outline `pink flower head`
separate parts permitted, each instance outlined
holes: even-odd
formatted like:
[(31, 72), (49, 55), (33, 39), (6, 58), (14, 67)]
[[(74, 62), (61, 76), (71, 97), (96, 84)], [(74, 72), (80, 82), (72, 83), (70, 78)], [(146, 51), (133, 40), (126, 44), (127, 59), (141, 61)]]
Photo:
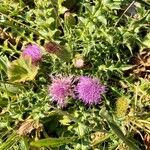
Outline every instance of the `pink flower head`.
[(80, 58), (78, 60), (77, 58), (74, 62), (74, 66), (77, 68), (82, 68), (84, 65), (84, 60)]
[(49, 94), (51, 95), (53, 101), (56, 101), (59, 106), (64, 107), (66, 105), (66, 101), (69, 96), (73, 96), (72, 89), (72, 77), (68, 77), (56, 76), (58, 77), (54, 77), (52, 80), (52, 84), (48, 87)]
[(80, 76), (79, 81), (77, 85), (75, 90), (79, 99), (81, 99), (84, 103), (89, 105), (96, 104), (100, 103), (101, 102), (102, 94), (105, 93), (106, 89), (105, 86), (101, 85), (98, 79), (85, 76), (86, 77), (81, 77)]
[(82, 55), (80, 54), (76, 54), (74, 60), (73, 58), (73, 63), (76, 68), (82, 68), (84, 65), (84, 60)]
[(23, 50), (22, 55), (24, 58), (29, 57), (31, 58), (32, 62), (32, 63), (36, 63), (40, 61), (42, 57), (42, 55), (41, 50), (39, 46), (35, 44), (30, 44), (26, 46)]

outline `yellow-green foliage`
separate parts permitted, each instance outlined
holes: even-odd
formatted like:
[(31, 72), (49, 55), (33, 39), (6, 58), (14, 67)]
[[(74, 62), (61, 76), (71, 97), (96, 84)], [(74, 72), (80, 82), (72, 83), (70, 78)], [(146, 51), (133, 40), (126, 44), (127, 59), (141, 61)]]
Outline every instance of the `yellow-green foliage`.
[(30, 58), (23, 59), (21, 56), (19, 59), (18, 57), (18, 59), (11, 62), (8, 68), (7, 73), (8, 77), (11, 82), (22, 82), (34, 80), (35, 77), (38, 71), (39, 67), (35, 65), (32, 64)]

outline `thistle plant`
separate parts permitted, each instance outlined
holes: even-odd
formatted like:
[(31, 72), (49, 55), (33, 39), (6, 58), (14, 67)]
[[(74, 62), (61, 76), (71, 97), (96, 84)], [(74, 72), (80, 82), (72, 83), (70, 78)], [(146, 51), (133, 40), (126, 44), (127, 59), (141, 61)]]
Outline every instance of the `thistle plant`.
[(8, 0), (6, 1), (1, 1), (0, 10), (0, 123), (0, 150), (18, 149), (50, 149), (77, 150), (104, 149), (108, 150), (127, 149), (139, 150), (149, 148), (147, 143), (150, 132), (149, 107), (150, 107), (149, 72), (149, 58), (150, 40), (149, 27), (150, 17), (148, 0), (142, 1), (119, 0), (115, 1), (105, 0), (58, 0), (18, 1)]

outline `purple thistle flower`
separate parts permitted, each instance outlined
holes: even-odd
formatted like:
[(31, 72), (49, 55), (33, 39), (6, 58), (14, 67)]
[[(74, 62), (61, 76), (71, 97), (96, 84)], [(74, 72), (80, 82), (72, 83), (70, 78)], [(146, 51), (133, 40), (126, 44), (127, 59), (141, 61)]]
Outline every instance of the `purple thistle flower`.
[(92, 105), (93, 104), (97, 104), (101, 102), (101, 97), (103, 96), (101, 96), (104, 92), (105, 94), (106, 89), (105, 86), (101, 85), (98, 79), (89, 77), (85, 76), (87, 77), (81, 77), (80, 76), (79, 81), (75, 89), (76, 93), (77, 93), (77, 97), (80, 99), (86, 104)]
[(52, 80), (52, 83), (48, 88), (49, 93), (52, 97), (53, 101), (56, 101), (59, 106), (64, 107), (66, 105), (66, 101), (69, 96), (73, 96), (72, 89), (72, 77), (68, 77), (56, 76), (58, 77), (54, 77)]
[(32, 63), (36, 63), (40, 61), (42, 57), (42, 55), (41, 50), (39, 46), (35, 44), (30, 44), (26, 46), (23, 50), (22, 55), (24, 58), (29, 57), (31, 58), (32, 62)]

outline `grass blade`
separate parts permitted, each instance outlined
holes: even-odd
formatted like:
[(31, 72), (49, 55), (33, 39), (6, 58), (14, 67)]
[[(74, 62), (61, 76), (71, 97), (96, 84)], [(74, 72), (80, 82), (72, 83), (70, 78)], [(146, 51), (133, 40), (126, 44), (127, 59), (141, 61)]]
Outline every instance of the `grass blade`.
[(29, 143), (32, 145), (30, 146), (39, 147), (59, 147), (66, 144), (72, 143), (75, 138), (66, 137), (63, 137), (59, 138), (49, 138), (36, 141)]
[(13, 145), (20, 140), (20, 138), (18, 134), (14, 133), (13, 132), (10, 136), (5, 142), (0, 145), (0, 150), (7, 150), (13, 146), (11, 145)]

